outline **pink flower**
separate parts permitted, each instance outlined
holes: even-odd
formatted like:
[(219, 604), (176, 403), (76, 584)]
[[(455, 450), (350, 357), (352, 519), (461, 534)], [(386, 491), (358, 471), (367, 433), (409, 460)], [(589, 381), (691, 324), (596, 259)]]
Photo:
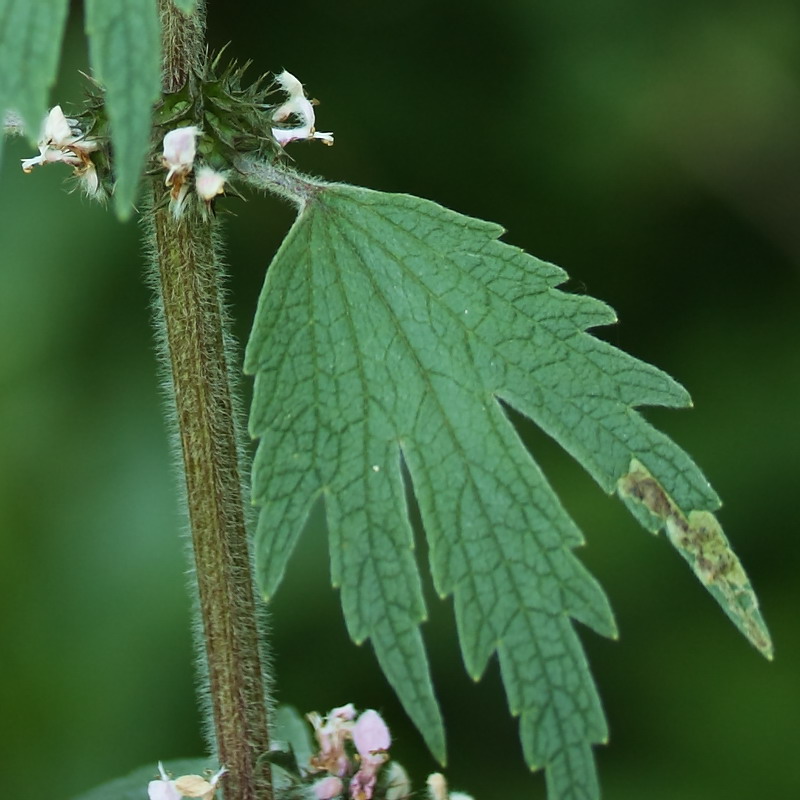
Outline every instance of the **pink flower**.
[(340, 777), (346, 775), (350, 769), (350, 764), (345, 749), (345, 742), (351, 738), (355, 710), (351, 703), (347, 705), (333, 709), (324, 719), (315, 711), (307, 715), (314, 729), (315, 735), (320, 748), (319, 754), (312, 757), (311, 762), (312, 767), (323, 770)]
[(320, 800), (331, 800), (341, 795), (344, 791), (344, 787), (340, 778), (335, 776), (328, 776), (317, 781), (313, 785), (313, 789), (316, 797)]
[(356, 716), (355, 706), (351, 703), (346, 704), (346, 705), (332, 709), (329, 713), (329, 718), (333, 718), (345, 721), (352, 721)]
[(355, 724), (352, 734), (355, 746), (362, 758), (377, 751), (387, 751), (391, 744), (390, 732), (384, 721), (374, 709), (368, 709), (361, 714)]
[(166, 186), (171, 186), (178, 180), (184, 177), (192, 170), (196, 152), (196, 137), (200, 134), (200, 130), (193, 126), (186, 126), (169, 131), (164, 137), (162, 163), (169, 170), (165, 182)]
[(375, 710), (369, 709), (361, 714), (353, 727), (352, 734), (353, 741), (360, 756), (360, 768), (350, 781), (350, 793), (353, 800), (368, 800), (372, 798), (377, 778), (377, 773), (389, 757), (387, 751), (391, 744), (391, 738), (389, 730), (382, 718)]
[(181, 800), (181, 795), (175, 786), (174, 781), (170, 780), (164, 769), (160, 761), (158, 766), (160, 778), (149, 782), (148, 787), (148, 794), (149, 800)]

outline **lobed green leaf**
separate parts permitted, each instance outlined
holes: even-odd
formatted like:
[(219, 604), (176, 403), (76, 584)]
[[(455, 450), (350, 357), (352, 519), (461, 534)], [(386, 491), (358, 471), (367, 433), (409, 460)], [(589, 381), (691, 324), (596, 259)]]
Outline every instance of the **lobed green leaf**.
[[(0, 0), (0, 121), (4, 118), (6, 110), (13, 109), (19, 113), (32, 140), (37, 138), (45, 115), (49, 91), (55, 80), (68, 8), (68, 0)], [(0, 151), (3, 145), (0, 137)]]
[(95, 76), (106, 87), (106, 104), (110, 125), (116, 175), (114, 198), (117, 214), (122, 218), (129, 216), (137, 191), (146, 153), (150, 144), (152, 108), (160, 93), (160, 28), (156, 0), (86, 0), (86, 29), (89, 40), (90, 57)]
[[(504, 402), (531, 418), (585, 466), (605, 491), (614, 492), (639, 458), (689, 519), (718, 507), (718, 498), (689, 457), (634, 410), (639, 405), (688, 406), (687, 392), (662, 372), (588, 335), (586, 329), (616, 321), (612, 310), (596, 300), (559, 291), (565, 272), (500, 241), (500, 226), (468, 218), (421, 199), (346, 186), (305, 183), (299, 216), (269, 269), (246, 355), (245, 370), (256, 376), (249, 430), (260, 439), (253, 472), (253, 498), (262, 506), (256, 540), (256, 565), (265, 596), (274, 593), (315, 498), (324, 497), (329, 529), (332, 582), (340, 588), (349, 633), (356, 642), (371, 639), (385, 673), (436, 755), (442, 755), (441, 726), (418, 626), (425, 616), (403, 486), (403, 464), (408, 470), (427, 535), (434, 586), (442, 597), (453, 594), (463, 659), (470, 675), (477, 680), (496, 651), (512, 714), (520, 716), (520, 733), (527, 764), (545, 768), (551, 798), (588, 800), (599, 796), (591, 745), (608, 737), (600, 703), (572, 620), (578, 620), (604, 635), (615, 636), (614, 620), (602, 590), (571, 552), (584, 541), (503, 411)], [(653, 514), (631, 490), (622, 495), (637, 517), (653, 529)]]

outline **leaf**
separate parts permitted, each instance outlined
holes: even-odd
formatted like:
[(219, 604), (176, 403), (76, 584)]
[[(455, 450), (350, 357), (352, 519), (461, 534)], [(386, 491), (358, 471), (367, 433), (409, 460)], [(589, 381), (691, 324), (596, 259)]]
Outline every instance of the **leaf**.
[(671, 543), (690, 565), (695, 573), (737, 627), (760, 652), (771, 661), (773, 653), (772, 642), (758, 608), (756, 596), (744, 571), (714, 515), (707, 511), (691, 510), (687, 515), (643, 464), (633, 458), (628, 473), (618, 480), (618, 492), (626, 503), (645, 508), (652, 516), (649, 523), (643, 523), (655, 531), (664, 528)]
[[(677, 509), (705, 513), (719, 505), (718, 498), (689, 457), (632, 409), (638, 405), (688, 406), (688, 394), (667, 375), (588, 335), (586, 329), (616, 321), (612, 310), (597, 300), (556, 290), (566, 273), (498, 240), (500, 226), (469, 218), (422, 199), (338, 185), (300, 184), (301, 213), (269, 268), (246, 355), (245, 371), (256, 375), (250, 430), (260, 440), (253, 471), (253, 498), (261, 507), (256, 543), (257, 570), (265, 596), (274, 594), (315, 498), (324, 496), (329, 526), (333, 584), (340, 587), (349, 633), (358, 642), (370, 637), (388, 678), (435, 753), (440, 752), (428, 726), (439, 719), (417, 626), (424, 614), (403, 487), (402, 466), (407, 466), (428, 539), (433, 583), (441, 597), (453, 594), (461, 648), (468, 673), (477, 680), (496, 650), (512, 714), (518, 715), (525, 759), (532, 768), (545, 767), (550, 797), (588, 800), (599, 796), (590, 744), (606, 741), (606, 725), (586, 660), (570, 619), (579, 620), (604, 635), (616, 635), (612, 614), (601, 589), (570, 551), (584, 540), (504, 414), (501, 401), (527, 415), (583, 464), (606, 492), (614, 492), (637, 458), (669, 490)], [(629, 497), (629, 506), (647, 526), (654, 527), (653, 514)], [(288, 179), (276, 190), (290, 195)]]
[(314, 748), (311, 737), (309, 724), (294, 707), (286, 705), (279, 705), (273, 715), (273, 728), (271, 740), (273, 748), (276, 744), (283, 744), (293, 753), (296, 771), (308, 770), (311, 758), (314, 753)]
[(68, 7), (68, 0), (0, 0), (0, 120), (8, 109), (13, 109), (21, 115), (31, 139), (37, 139), (45, 113), (49, 91), (55, 80)]
[[(147, 794), (147, 787), (149, 782), (159, 777), (157, 764), (150, 764), (139, 768), (127, 775), (101, 785), (73, 800), (142, 800)], [(204, 770), (216, 768), (206, 759), (178, 759), (162, 762), (167, 774), (175, 777), (188, 774), (203, 774)]]
[(187, 16), (193, 15), (197, 9), (197, 0), (172, 0), (173, 4), (183, 13)]
[(150, 140), (152, 107), (160, 93), (160, 30), (156, 0), (86, 0), (86, 30), (89, 37), (91, 63), (96, 77), (106, 87), (106, 102), (111, 131), (116, 179), (114, 197), (117, 214), (123, 220), (129, 216), (136, 194)]

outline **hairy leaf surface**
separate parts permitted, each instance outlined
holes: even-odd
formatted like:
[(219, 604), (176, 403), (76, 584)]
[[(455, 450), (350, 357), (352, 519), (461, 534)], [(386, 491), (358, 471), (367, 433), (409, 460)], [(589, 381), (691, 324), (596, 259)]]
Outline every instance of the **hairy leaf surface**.
[(264, 595), (274, 593), (315, 498), (324, 496), (329, 530), (333, 584), (339, 587), (349, 632), (358, 643), (370, 637), (384, 671), (434, 752), (442, 755), (440, 724), (418, 626), (425, 616), (404, 493), (403, 464), (408, 470), (429, 544), (431, 573), (439, 595), (453, 595), (462, 654), (469, 674), (477, 680), (496, 651), (512, 714), (519, 715), (523, 751), (530, 767), (545, 767), (550, 797), (587, 800), (599, 796), (591, 746), (606, 739), (604, 716), (572, 620), (579, 620), (604, 635), (615, 635), (613, 617), (601, 589), (571, 552), (583, 539), (507, 418), (500, 400), (528, 416), (581, 462), (606, 492), (618, 490), (638, 518), (653, 530), (670, 521), (641, 500), (640, 484), (631, 483), (632, 462), (643, 465), (684, 517), (716, 509), (720, 501), (689, 457), (633, 410), (638, 405), (686, 406), (689, 395), (667, 375), (586, 334), (586, 329), (616, 321), (612, 310), (595, 300), (558, 291), (566, 273), (500, 241), (501, 227), (457, 214), (426, 200), (339, 185), (308, 184), (299, 217), (269, 268), (246, 358), (246, 370), (256, 376), (250, 433), (260, 439), (253, 475), (253, 499), (262, 506), (256, 544), (257, 567)]
[(22, 116), (29, 138), (36, 140), (46, 111), (47, 94), (55, 79), (68, 7), (68, 0), (0, 0), (0, 121), (8, 109), (14, 109)]
[(106, 88), (106, 105), (110, 124), (116, 174), (114, 197), (117, 214), (124, 219), (129, 215), (134, 201), (150, 139), (152, 107), (160, 92), (160, 29), (156, 0), (86, 0), (86, 30), (89, 37), (91, 63), (96, 77)]

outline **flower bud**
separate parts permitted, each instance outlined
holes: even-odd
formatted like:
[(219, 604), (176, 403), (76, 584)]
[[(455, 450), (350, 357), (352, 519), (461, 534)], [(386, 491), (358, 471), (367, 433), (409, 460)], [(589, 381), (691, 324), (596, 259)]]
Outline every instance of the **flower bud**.
[(209, 167), (203, 166), (196, 171), (195, 180), (195, 189), (199, 197), (208, 204), (217, 196), (224, 192), (225, 180), (225, 176)]

